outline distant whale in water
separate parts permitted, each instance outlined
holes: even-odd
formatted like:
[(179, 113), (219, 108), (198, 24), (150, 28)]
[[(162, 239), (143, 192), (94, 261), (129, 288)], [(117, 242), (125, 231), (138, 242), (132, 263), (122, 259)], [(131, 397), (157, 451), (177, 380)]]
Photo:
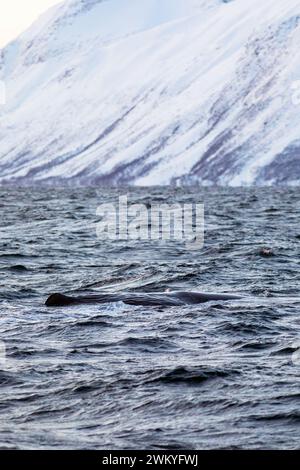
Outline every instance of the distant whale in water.
[(166, 292), (164, 293), (104, 293), (95, 295), (72, 297), (57, 293), (50, 295), (46, 302), (46, 306), (51, 307), (61, 307), (79, 304), (100, 304), (116, 302), (122, 302), (129, 305), (156, 306), (177, 306), (199, 304), (210, 301), (224, 301), (241, 299), (240, 296), (229, 294), (214, 294), (195, 292)]

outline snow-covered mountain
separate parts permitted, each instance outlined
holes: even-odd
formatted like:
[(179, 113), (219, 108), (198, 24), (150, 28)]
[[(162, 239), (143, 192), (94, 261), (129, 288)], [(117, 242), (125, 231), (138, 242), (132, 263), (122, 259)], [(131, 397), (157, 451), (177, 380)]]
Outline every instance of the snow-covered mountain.
[(26, 32), (0, 52), (0, 79), (6, 83), (7, 104), (0, 107), (0, 180), (21, 182), (42, 181), (64, 183), (152, 184), (189, 183), (242, 185), (249, 184), (300, 184), (300, 4), (298, 0), (68, 0), (51, 9)]

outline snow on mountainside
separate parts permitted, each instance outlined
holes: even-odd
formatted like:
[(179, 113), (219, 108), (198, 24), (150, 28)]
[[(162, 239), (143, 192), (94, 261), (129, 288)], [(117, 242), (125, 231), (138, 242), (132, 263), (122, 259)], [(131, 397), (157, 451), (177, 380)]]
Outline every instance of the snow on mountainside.
[(26, 32), (0, 52), (0, 79), (5, 82), (7, 90), (7, 104), (0, 107), (0, 182), (28, 182), (35, 181), (85, 183), (132, 184), (146, 185), (176, 183), (189, 183), (242, 185), (247, 184), (300, 184), (300, 0), (68, 0), (51, 9)]

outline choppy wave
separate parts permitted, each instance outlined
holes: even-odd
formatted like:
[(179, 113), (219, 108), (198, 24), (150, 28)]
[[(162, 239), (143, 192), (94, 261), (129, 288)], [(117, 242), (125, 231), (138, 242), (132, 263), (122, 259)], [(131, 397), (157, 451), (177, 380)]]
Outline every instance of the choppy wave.
[[(5, 346), (5, 357), (0, 355), (0, 447), (5, 448), (135, 449), (299, 448), (299, 306), (299, 199), (297, 190), (231, 189), (155, 189), (133, 189), (129, 195), (132, 202), (156, 201), (167, 202), (204, 201), (206, 209), (206, 238), (204, 250), (189, 252), (184, 245), (173, 242), (158, 244), (147, 242), (111, 242), (96, 239), (96, 207), (101, 203), (115, 201), (117, 190), (57, 190), (1, 189), (0, 270), (0, 340)], [(74, 293), (108, 291), (160, 292), (166, 289), (200, 290), (210, 292), (232, 292), (243, 294), (246, 298), (232, 302), (212, 302), (202, 305), (175, 307), (136, 307), (120, 303), (48, 309), (43, 304), (50, 292)], [(272, 248), (272, 256), (261, 256), (262, 247)]]

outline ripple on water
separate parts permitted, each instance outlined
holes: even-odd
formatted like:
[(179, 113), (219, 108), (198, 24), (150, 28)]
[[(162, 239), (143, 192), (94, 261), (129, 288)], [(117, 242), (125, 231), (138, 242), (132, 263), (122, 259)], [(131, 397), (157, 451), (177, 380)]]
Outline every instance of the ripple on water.
[[(273, 189), (157, 188), (128, 190), (130, 200), (135, 203), (204, 201), (206, 216), (206, 238), (203, 250), (190, 252), (181, 244), (131, 241), (127, 243), (96, 239), (96, 206), (115, 200), (120, 193), (115, 189), (2, 189), (0, 193), (2, 217), (0, 248), (0, 391), (0, 426), (1, 448), (136, 449), (287, 448), (299, 448), (299, 363), (297, 353), (300, 346), (299, 328), (299, 196), (297, 190)], [(232, 292), (244, 294), (245, 299), (233, 302), (211, 302), (201, 305), (169, 308), (126, 306), (121, 303), (48, 309), (43, 304), (51, 292), (78, 293), (131, 290), (135, 292), (197, 289), (209, 292)]]

